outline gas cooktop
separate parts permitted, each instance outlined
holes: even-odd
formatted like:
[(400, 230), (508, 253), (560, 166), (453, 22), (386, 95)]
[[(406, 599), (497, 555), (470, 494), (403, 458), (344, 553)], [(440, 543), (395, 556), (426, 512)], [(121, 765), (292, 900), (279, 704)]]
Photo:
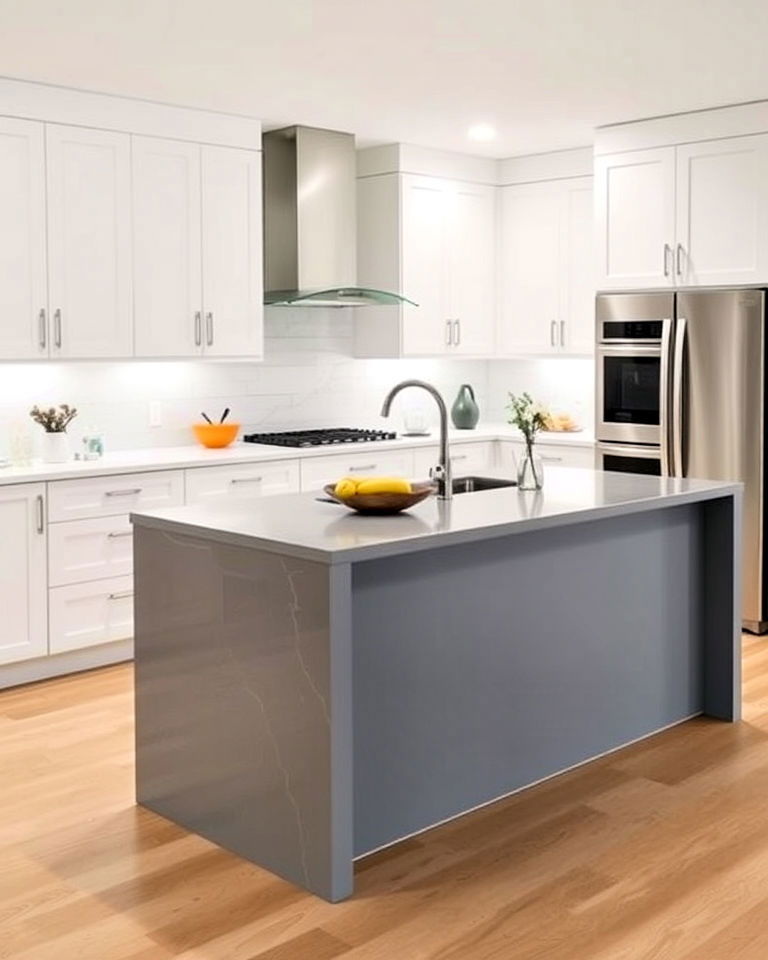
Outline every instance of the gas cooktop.
[(324, 429), (265, 433), (255, 433), (244, 435), (244, 442), (292, 447), (307, 447), (370, 442), (396, 439), (397, 433), (388, 431), (348, 428), (330, 428)]

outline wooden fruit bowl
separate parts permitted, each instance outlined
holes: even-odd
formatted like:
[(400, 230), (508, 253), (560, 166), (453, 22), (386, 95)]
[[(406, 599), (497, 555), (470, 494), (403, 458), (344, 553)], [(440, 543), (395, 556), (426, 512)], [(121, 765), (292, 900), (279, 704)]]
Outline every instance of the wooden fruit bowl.
[(324, 490), (326, 494), (337, 502), (351, 509), (363, 514), (395, 514), (407, 509), (422, 501), (435, 491), (435, 485), (430, 482), (418, 482), (412, 484), (412, 493), (395, 493), (361, 494), (342, 499), (334, 493), (335, 484), (325, 485)]

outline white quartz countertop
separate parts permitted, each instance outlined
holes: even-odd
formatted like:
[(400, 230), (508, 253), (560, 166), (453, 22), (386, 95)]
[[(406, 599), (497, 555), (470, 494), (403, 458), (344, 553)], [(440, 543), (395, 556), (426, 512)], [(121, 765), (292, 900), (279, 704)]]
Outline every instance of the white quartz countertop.
[[(149, 448), (109, 453), (95, 461), (71, 461), (55, 464), (36, 461), (27, 466), (0, 466), (0, 485), (136, 473), (147, 471), (190, 468), (256, 462), (297, 459), (363, 452), (369, 445), (364, 443), (306, 448), (295, 448), (245, 443), (237, 440), (230, 448), (210, 450), (194, 444), (162, 448)], [(471, 430), (450, 430), (450, 444), (498, 440), (522, 441), (521, 434), (506, 424), (486, 424)], [(370, 445), (379, 450), (436, 446), (439, 441), (438, 431), (434, 430), (427, 436), (401, 436), (391, 441), (378, 441)], [(593, 446), (594, 436), (585, 432), (570, 433), (540, 433), (538, 443), (543, 444), (566, 444), (576, 446)]]
[[(366, 516), (355, 514), (342, 505), (318, 501), (316, 492), (224, 503), (171, 508), (131, 515), (135, 524), (236, 545), (241, 545), (330, 564), (360, 561), (611, 517), (740, 494), (741, 485), (724, 482), (655, 477), (552, 466), (546, 471), (544, 490), (526, 493), (513, 487), (456, 495), (450, 503), (430, 498), (406, 512), (395, 516)], [(484, 470), (485, 474), (502, 477), (504, 472)]]

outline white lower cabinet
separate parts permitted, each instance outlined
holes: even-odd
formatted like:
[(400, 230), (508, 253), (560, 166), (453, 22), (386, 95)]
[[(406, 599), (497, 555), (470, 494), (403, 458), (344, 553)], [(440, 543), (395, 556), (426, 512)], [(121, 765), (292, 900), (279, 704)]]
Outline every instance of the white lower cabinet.
[(36, 484), (22, 484), (0, 488), (0, 538), (4, 546), (0, 553), (0, 601), (3, 623), (0, 633), (0, 663), (4, 664), (47, 655), (46, 596), (47, 590), (45, 508), (45, 484)]
[[(594, 446), (574, 446), (563, 444), (548, 444), (544, 442), (536, 442), (535, 451), (545, 465), (585, 468), (594, 469)], [(512, 440), (501, 440), (499, 444), (499, 464), (501, 468), (516, 473), (518, 461), (525, 451), (524, 442)]]
[(215, 501), (225, 499), (242, 498), (300, 492), (300, 469), (298, 460), (285, 461), (244, 464), (233, 466), (206, 467), (187, 470), (185, 475), (186, 497), (186, 504)]
[(56, 481), (49, 484), (49, 522), (57, 522), (114, 515), (127, 515), (131, 510), (146, 509), (156, 509), (184, 504), (184, 471), (169, 471), (141, 473)]
[[(477, 474), (494, 466), (494, 441), (466, 443), (455, 443), (450, 446), (450, 458), (454, 476), (463, 476)], [(414, 474), (417, 480), (428, 479), (430, 469), (438, 463), (439, 447), (435, 445), (416, 449), (414, 453)]]
[(414, 474), (414, 453), (412, 449), (395, 451), (391, 450), (386, 451), (369, 449), (357, 454), (326, 456), (306, 459), (301, 462), (301, 487), (303, 491), (319, 490), (326, 484), (334, 482), (343, 476), (368, 475), (382, 475), (412, 478)]
[(132, 574), (132, 527), (128, 514), (114, 517), (97, 518), (50, 524), (48, 533), (49, 581), (51, 587)]
[(52, 588), (49, 592), (49, 647), (51, 655), (130, 638), (133, 636), (133, 576), (124, 576), (109, 579), (78, 583)]

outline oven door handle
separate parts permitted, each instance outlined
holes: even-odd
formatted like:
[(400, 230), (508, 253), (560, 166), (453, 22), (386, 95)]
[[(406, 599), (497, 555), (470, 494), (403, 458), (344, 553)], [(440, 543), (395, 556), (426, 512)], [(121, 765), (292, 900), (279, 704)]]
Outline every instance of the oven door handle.
[(663, 318), (662, 323), (662, 338), (661, 343), (659, 387), (660, 391), (659, 406), (660, 444), (661, 475), (666, 476), (675, 476), (675, 466), (672, 448), (672, 438), (670, 396), (671, 392), (673, 327), (671, 318)]
[(672, 476), (685, 477), (684, 448), (684, 434), (685, 430), (683, 405), (684, 401), (684, 376), (685, 354), (687, 342), (687, 319), (679, 316), (676, 323), (674, 342), (674, 354), (671, 375), (671, 428), (673, 471)]
[(597, 451), (602, 454), (634, 458), (639, 459), (660, 459), (660, 451), (658, 447), (648, 447), (617, 443), (601, 442), (597, 444)]

